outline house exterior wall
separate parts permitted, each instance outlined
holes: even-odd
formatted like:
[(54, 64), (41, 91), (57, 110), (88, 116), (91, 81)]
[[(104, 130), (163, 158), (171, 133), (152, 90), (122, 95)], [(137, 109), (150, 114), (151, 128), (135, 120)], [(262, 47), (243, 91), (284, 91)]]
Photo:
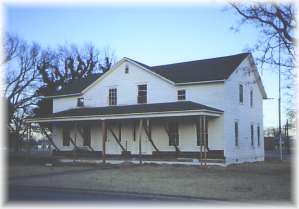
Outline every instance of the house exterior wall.
[[(199, 146), (197, 146), (196, 126), (192, 119), (183, 119), (178, 121), (179, 125), (179, 149), (184, 152), (199, 152)], [(134, 142), (133, 133), (133, 122), (121, 122), (121, 145), (133, 154), (139, 154), (138, 124), (136, 126), (136, 137)], [(160, 151), (175, 151), (175, 147), (169, 145), (169, 138), (164, 128), (165, 122), (157, 120), (153, 120), (152, 123), (152, 139), (154, 143)], [(217, 123), (218, 119), (214, 118), (210, 118), (208, 124), (208, 137), (210, 150), (224, 150), (223, 139), (219, 134), (220, 132), (214, 129), (218, 127)], [(96, 151), (102, 151), (102, 134), (100, 125), (91, 125), (91, 147)], [(67, 151), (71, 151), (74, 147), (71, 142), (69, 146), (63, 146), (63, 142), (62, 127), (55, 126), (53, 129), (53, 136), (54, 142), (60, 150)], [(111, 132), (107, 131), (106, 154), (121, 154), (122, 150), (115, 140)], [(142, 154), (151, 155), (155, 150), (148, 139), (144, 129), (142, 129)], [(75, 126), (70, 129), (70, 135), (78, 147), (83, 146), (83, 138), (79, 133), (75, 131)], [(117, 136), (118, 134), (118, 126), (113, 125), (112, 129)]]
[[(108, 105), (108, 88), (117, 88), (117, 105), (126, 105), (137, 104), (137, 85), (142, 84), (147, 84), (147, 103), (173, 102), (177, 101), (177, 90), (186, 89), (186, 100), (195, 102), (223, 110), (224, 114), (217, 118), (210, 119), (208, 124), (209, 146), (210, 150), (223, 150), (227, 163), (233, 163), (249, 161), (264, 160), (264, 154), (262, 96), (256, 83), (252, 83), (255, 79), (253, 74), (244, 73), (244, 69), (250, 66), (248, 59), (245, 59), (234, 73), (224, 82), (186, 85), (182, 85), (176, 86), (152, 74), (129, 62), (124, 62), (102, 80), (96, 83), (83, 94), (85, 107), (99, 107)], [(182, 120), (179, 125), (180, 142), (179, 147), (181, 151), (200, 151), (196, 145), (196, 131), (194, 122), (190, 120)], [(158, 121), (153, 124), (152, 131), (153, 141), (161, 151), (175, 151), (174, 147), (168, 145), (168, 137), (162, 125)], [(132, 135), (132, 124), (126, 122), (122, 127), (122, 145), (134, 154), (138, 154), (138, 138), (134, 143)], [(76, 108), (78, 97), (53, 98), (53, 112), (61, 111), (72, 108)], [(100, 127), (92, 127), (91, 132), (91, 146), (96, 150), (102, 150), (102, 143)], [(72, 145), (65, 147), (62, 146), (62, 134), (61, 127), (55, 127), (53, 130), (53, 137), (56, 143), (61, 150), (72, 150)], [(115, 141), (108, 131), (107, 154), (121, 154), (121, 149)], [(143, 141), (143, 154), (151, 154), (154, 150), (143, 131), (142, 137)], [(234, 122), (239, 120), (239, 146), (235, 147), (234, 126)], [(244, 87), (244, 104), (239, 104), (239, 85), (241, 82)], [(250, 124), (254, 124), (254, 147), (251, 146), (250, 133)], [(254, 100), (253, 108), (250, 107), (249, 98), (251, 88), (253, 90)], [(257, 126), (260, 125), (260, 146), (257, 145)], [(82, 144), (82, 137), (77, 135), (77, 142)], [(125, 68), (127, 64), (129, 68), (129, 73), (125, 75)]]
[[(264, 160), (264, 149), (263, 126), (263, 104), (262, 106), (263, 99), (250, 66), (248, 59), (245, 59), (229, 78), (225, 82), (224, 86), (225, 92), (224, 97), (225, 95), (224, 120), (224, 139), (225, 145), (224, 154), (228, 163), (232, 163), (250, 161)], [(234, 122), (238, 120), (239, 128), (239, 146), (235, 146)], [(243, 104), (240, 104), (239, 99), (239, 84), (242, 84), (244, 89), (243, 98)], [(251, 146), (251, 138), (250, 125), (254, 124), (254, 146)], [(257, 145), (257, 126), (260, 125), (260, 146)], [(250, 107), (250, 90), (253, 89), (253, 107)]]

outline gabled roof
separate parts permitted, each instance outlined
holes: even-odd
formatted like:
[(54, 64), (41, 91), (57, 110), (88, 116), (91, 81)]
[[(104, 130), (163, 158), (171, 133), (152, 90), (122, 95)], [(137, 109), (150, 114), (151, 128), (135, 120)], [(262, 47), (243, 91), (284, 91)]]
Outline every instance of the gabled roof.
[(198, 82), (209, 81), (226, 80), (232, 73), (249, 54), (248, 52), (240, 54), (229, 56), (200, 60), (185, 62), (178, 63), (165, 65), (153, 66), (150, 69), (155, 72), (168, 79), (176, 83), (183, 83)]
[(84, 78), (79, 79), (69, 80), (71, 81), (61, 88), (63, 89), (57, 91), (50, 95), (47, 96), (52, 97), (67, 95), (70, 95), (79, 94), (87, 87), (91, 84), (101, 76), (104, 74), (102, 73), (98, 73), (96, 74), (92, 74)]
[[(229, 56), (200, 60), (171, 64), (155, 66), (149, 66), (147, 65), (126, 57), (124, 59), (135, 63), (161, 77), (175, 84), (181, 84), (198, 82), (221, 81), (226, 80), (239, 65), (250, 53), (243, 53)], [(79, 94), (86, 88), (98, 79), (103, 74), (94, 74), (86, 78), (75, 80), (71, 82), (64, 87), (58, 92), (54, 92), (51, 96), (57, 96)]]
[(218, 109), (197, 103), (189, 101), (181, 101), (179, 102), (156, 103), (148, 104), (142, 104), (130, 105), (116, 106), (94, 107), (90, 107), (76, 108), (54, 113), (42, 117), (36, 118), (27, 118), (27, 120), (40, 120), (40, 121), (48, 119), (55, 121), (55, 119), (60, 119), (63, 117), (78, 117), (83, 118), (84, 116), (86, 121), (92, 117), (118, 116), (127, 114), (131, 117), (134, 117), (134, 115), (147, 114), (152, 114), (180, 112), (185, 114), (189, 111), (202, 111), (214, 113), (222, 115), (223, 111)]

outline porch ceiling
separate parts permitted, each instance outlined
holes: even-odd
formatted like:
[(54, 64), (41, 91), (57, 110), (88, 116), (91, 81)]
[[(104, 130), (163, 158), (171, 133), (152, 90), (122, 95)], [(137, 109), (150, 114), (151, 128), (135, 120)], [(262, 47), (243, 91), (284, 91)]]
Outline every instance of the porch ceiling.
[(49, 122), (54, 121), (93, 120), (101, 120), (122, 119), (145, 118), (177, 117), (184, 116), (189, 116), (204, 115), (209, 116), (218, 117), (224, 112), (218, 109), (197, 103), (189, 101), (179, 101), (181, 102), (160, 103), (148, 104), (128, 105), (118, 106), (96, 107), (90, 108), (86, 107), (66, 110), (42, 117), (28, 118), (27, 117), (26, 122)]

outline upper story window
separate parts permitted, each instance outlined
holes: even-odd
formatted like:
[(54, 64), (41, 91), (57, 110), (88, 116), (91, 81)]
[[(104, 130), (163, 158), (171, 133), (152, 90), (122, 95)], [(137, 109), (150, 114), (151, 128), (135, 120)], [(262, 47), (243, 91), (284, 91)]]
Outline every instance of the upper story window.
[(241, 84), (239, 84), (239, 100), (240, 104), (243, 104), (243, 85)]
[(125, 67), (125, 74), (128, 74), (129, 72), (129, 66), (127, 64)]
[(109, 91), (109, 105), (117, 105), (117, 88), (110, 88)]
[(79, 107), (83, 107), (84, 105), (84, 98), (78, 98), (77, 101), (77, 106)]
[(250, 90), (250, 107), (253, 107), (253, 90)]
[(178, 90), (177, 93), (177, 98), (180, 102), (180, 100), (185, 100), (186, 98), (186, 92), (183, 88), (182, 90)]
[(251, 145), (254, 146), (254, 125), (252, 124), (250, 125), (250, 129), (251, 135), (250, 133), (251, 137)]
[(143, 85), (138, 85), (138, 96), (137, 100), (138, 104), (147, 103), (147, 85), (145, 84), (141, 84)]
[(235, 146), (239, 146), (239, 128), (238, 121), (235, 121), (234, 125), (235, 139)]

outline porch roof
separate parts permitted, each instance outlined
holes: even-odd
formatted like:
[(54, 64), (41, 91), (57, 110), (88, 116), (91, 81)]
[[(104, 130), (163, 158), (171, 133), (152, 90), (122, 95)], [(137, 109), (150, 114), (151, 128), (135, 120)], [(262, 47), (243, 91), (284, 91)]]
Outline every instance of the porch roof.
[(219, 116), (224, 112), (218, 109), (197, 103), (189, 101), (181, 101), (179, 102), (160, 103), (146, 104), (127, 105), (117, 106), (95, 107), (86, 107), (71, 109), (59, 112), (54, 113), (46, 116), (40, 117), (34, 117), (25, 119), (28, 122), (41, 122), (62, 121), (85, 120), (101, 120), (118, 119), (141, 118), (166, 117), (177, 116), (207, 115), (210, 116)]

